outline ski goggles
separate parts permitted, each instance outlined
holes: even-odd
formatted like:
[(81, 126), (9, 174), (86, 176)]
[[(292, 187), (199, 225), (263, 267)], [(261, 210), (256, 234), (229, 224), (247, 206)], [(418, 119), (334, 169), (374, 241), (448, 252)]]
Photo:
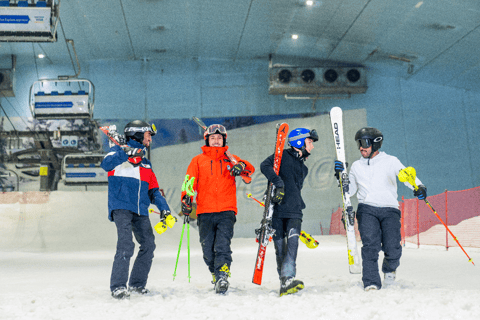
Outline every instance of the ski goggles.
[(151, 124), (150, 126), (146, 127), (132, 127), (127, 129), (126, 131), (131, 132), (142, 132), (142, 133), (146, 132), (150, 132), (152, 137), (153, 136), (157, 133), (157, 130), (155, 124)]
[(208, 135), (215, 134), (215, 133), (219, 133), (224, 135), (226, 134), (226, 130), (224, 126), (219, 124), (213, 124), (208, 127), (206, 131)]
[(372, 143), (377, 143), (381, 141), (382, 141), (382, 137), (378, 137), (374, 139), (372, 139), (364, 138), (356, 140), (358, 148), (362, 147), (363, 148), (365, 149), (368, 148), (374, 144)]

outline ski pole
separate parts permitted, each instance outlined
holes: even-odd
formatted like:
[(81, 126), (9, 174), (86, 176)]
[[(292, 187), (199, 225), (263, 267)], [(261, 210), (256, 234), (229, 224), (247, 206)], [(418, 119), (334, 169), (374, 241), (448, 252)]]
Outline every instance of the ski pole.
[[(418, 186), (417, 186), (415, 181), (416, 175), (416, 170), (412, 167), (407, 167), (407, 168), (400, 170), (399, 174), (398, 175), (399, 181), (404, 182), (408, 181), (414, 188), (416, 190), (418, 190)], [(461, 245), (458, 240), (450, 230), (448, 227), (440, 217), (433, 207), (428, 201), (425, 197), (424, 201), (432, 211), (445, 227), (446, 229), (457, 243), (472, 264), (475, 265), (473, 261), (469, 256)]]
[[(178, 251), (176, 261), (175, 268), (173, 276), (173, 281), (175, 280), (177, 267), (180, 253), (183, 237), (184, 232), (185, 228), (185, 222), (188, 216), (185, 215), (184, 218), (184, 223), (182, 228), (181, 239), (180, 239)], [(188, 231), (187, 232), (188, 234)]]
[(251, 193), (247, 193), (247, 197), (252, 199), (256, 201), (258, 203), (263, 207), (265, 206), (263, 202), (261, 202), (257, 199), (253, 197)]
[(188, 257), (188, 282), (190, 283), (191, 276), (190, 275), (190, 240), (189, 223), (189, 216), (186, 216), (187, 230), (187, 239)]

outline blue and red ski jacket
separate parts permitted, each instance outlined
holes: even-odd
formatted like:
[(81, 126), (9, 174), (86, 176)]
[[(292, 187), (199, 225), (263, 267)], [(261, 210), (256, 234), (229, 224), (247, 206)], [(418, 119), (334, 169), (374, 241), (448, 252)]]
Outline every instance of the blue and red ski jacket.
[[(151, 203), (156, 205), (159, 210), (166, 210), (171, 211), (165, 199), (160, 192), (156, 176), (152, 169), (151, 162), (144, 157), (139, 164), (135, 165), (128, 161), (128, 156), (120, 147), (115, 145), (111, 148), (109, 153), (105, 156), (100, 166), (108, 173), (108, 219), (113, 222), (112, 211), (118, 209), (125, 209), (143, 216), (149, 216), (148, 208)], [(126, 144), (134, 148), (143, 148), (143, 145), (133, 140), (131, 140)]]

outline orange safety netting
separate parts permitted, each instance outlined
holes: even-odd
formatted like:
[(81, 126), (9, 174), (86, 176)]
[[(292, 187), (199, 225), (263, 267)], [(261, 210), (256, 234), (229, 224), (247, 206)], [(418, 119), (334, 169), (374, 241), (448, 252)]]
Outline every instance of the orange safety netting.
[[(440, 218), (448, 227), (463, 247), (480, 247), (480, 187), (458, 191), (446, 191), (438, 195), (428, 196), (428, 200), (437, 213)], [(458, 247), (457, 243), (448, 232), (445, 227), (424, 201), (416, 199), (403, 199), (399, 203), (399, 207), (402, 212), (402, 243), (408, 242), (420, 245), (439, 245), (447, 247)], [(342, 208), (340, 207), (332, 214), (329, 234), (339, 234), (346, 235), (341, 221)], [(355, 226), (358, 240), (358, 229), (357, 224)]]

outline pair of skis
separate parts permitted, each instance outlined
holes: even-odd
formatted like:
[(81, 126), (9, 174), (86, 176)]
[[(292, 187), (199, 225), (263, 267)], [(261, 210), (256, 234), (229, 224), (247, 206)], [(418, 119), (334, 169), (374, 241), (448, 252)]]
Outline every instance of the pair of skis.
[(344, 170), (339, 176), (339, 181), (343, 205), (343, 221), (346, 232), (349, 269), (350, 273), (355, 274), (361, 273), (361, 268), (356, 239), (354, 225), (355, 216), (348, 192), (348, 186), (349, 182), (348, 177), (345, 153), (345, 143), (343, 129), (343, 114), (342, 109), (338, 107), (333, 107), (330, 112), (330, 117), (336, 152), (336, 158), (343, 163)]
[[(266, 197), (264, 205), (264, 209), (263, 218), (260, 225), (260, 228), (255, 230), (257, 235), (257, 239), (259, 244), (255, 266), (255, 268), (252, 282), (257, 285), (261, 285), (262, 280), (266, 249), (270, 239), (275, 233), (275, 231), (272, 226), (272, 220), (274, 204), (272, 200), (275, 190), (273, 183), (269, 182), (266, 193)], [(277, 124), (276, 144), (275, 145), (273, 168), (275, 172), (278, 176), (280, 168), (284, 146), (288, 134), (289, 126), (285, 123)]]

